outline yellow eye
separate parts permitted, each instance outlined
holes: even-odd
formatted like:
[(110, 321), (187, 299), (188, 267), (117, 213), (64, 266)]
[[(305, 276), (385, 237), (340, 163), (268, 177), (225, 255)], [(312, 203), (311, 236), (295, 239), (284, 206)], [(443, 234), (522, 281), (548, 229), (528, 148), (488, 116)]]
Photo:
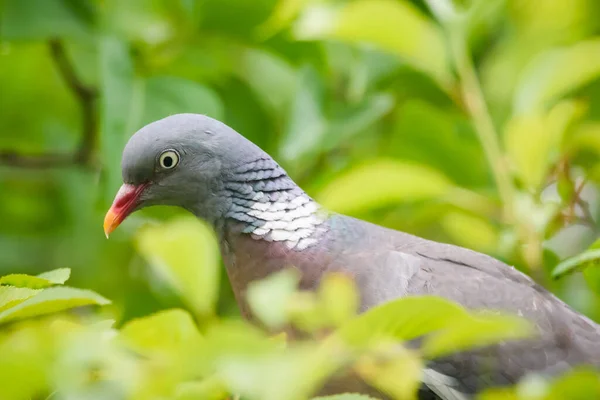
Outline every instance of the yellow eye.
[(171, 169), (175, 167), (179, 162), (179, 156), (177, 152), (173, 150), (167, 150), (162, 153), (159, 158), (159, 162), (160, 166), (164, 169)]

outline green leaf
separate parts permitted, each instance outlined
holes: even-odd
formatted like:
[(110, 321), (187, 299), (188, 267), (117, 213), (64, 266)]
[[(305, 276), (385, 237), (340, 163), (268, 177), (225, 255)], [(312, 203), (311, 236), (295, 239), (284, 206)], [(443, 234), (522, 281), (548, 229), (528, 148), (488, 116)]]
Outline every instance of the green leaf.
[(250, 284), (247, 291), (247, 301), (253, 313), (264, 323), (271, 328), (279, 328), (285, 325), (288, 320), (288, 304), (291, 297), (295, 292), (299, 281), (299, 276), (297, 271), (293, 269), (286, 269), (279, 272), (275, 273), (264, 279)]
[(339, 274), (327, 274), (322, 280), (319, 287), (319, 310), (326, 315), (326, 318), (330, 325), (336, 327), (340, 325), (356, 315), (359, 303), (359, 297), (357, 289), (354, 282), (349, 276)]
[(331, 210), (341, 213), (353, 213), (395, 204), (437, 198), (444, 195), (452, 186), (451, 182), (440, 172), (426, 166), (413, 163), (383, 159), (376, 159), (366, 164), (360, 165), (355, 167), (326, 185), (316, 196), (319, 202)]
[(553, 278), (558, 278), (566, 274), (574, 272), (577, 270), (579, 270), (591, 267), (596, 267), (600, 266), (600, 249), (594, 249), (585, 251), (577, 255), (564, 260), (556, 266), (552, 272)]
[(175, 395), (175, 400), (196, 400), (200, 399), (205, 400), (224, 400), (230, 398), (227, 390), (221, 379), (217, 377), (210, 377), (199, 382), (186, 382), (179, 385), (177, 387)]
[(572, 122), (582, 114), (582, 106), (572, 101), (565, 101), (558, 104), (546, 113), (534, 113), (518, 115), (509, 120), (505, 128), (504, 139), (507, 155), (517, 173), (525, 185), (530, 189), (536, 191), (545, 183), (549, 170), (556, 162), (561, 153), (561, 146), (565, 133)]
[(286, 315), (293, 327), (311, 333), (315, 333), (320, 330), (339, 326), (356, 315), (359, 303), (359, 295), (353, 279), (342, 273), (327, 273), (321, 280), (318, 291), (300, 291), (293, 293), (291, 297), (286, 300)]
[[(259, 0), (250, 2), (246, 0), (204, 0), (200, 2), (192, 2), (200, 5), (202, 13), (202, 36), (209, 32), (231, 37), (233, 38), (228, 40), (251, 41), (253, 30), (268, 18), (276, 4), (277, 0)], [(173, 3), (167, 0), (168, 4)]]
[(600, 397), (600, 376), (597, 370), (591, 368), (581, 367), (573, 370), (555, 380), (550, 389), (551, 396), (551, 400), (560, 400), (564, 399), (583, 400)]
[(0, 323), (4, 323), (16, 320), (58, 312), (82, 306), (93, 305), (105, 305), (110, 303), (110, 301), (92, 291), (78, 289), (67, 287), (51, 287), (11, 308), (0, 312)]
[(475, 51), (481, 47), (488, 45), (489, 36), (495, 33), (506, 19), (508, 10), (507, 4), (508, 0), (471, 0), (468, 8), (465, 13), (466, 19), (465, 23), (468, 33), (469, 47)]
[(452, 210), (446, 213), (442, 218), (440, 222), (442, 227), (450, 236), (455, 244), (485, 253), (497, 250), (499, 239), (499, 235), (497, 230), (491, 222), (487, 219), (464, 212)]
[(33, 289), (25, 287), (4, 286), (0, 286), (0, 311), (3, 311), (7, 309), (15, 306), (32, 297), (41, 292), (41, 289)]
[(59, 319), (53, 319), (50, 326), (52, 337), (56, 338), (54, 362), (51, 370), (51, 386), (62, 393), (77, 398), (85, 398), (101, 387), (103, 393), (111, 397), (115, 394), (118, 398), (123, 391), (133, 389), (139, 384), (146, 386), (147, 382), (140, 382), (142, 370), (140, 366), (142, 359), (129, 352), (114, 340), (116, 333), (114, 329), (107, 329), (99, 325), (82, 325), (72, 319)]
[(259, 49), (247, 48), (238, 49), (239, 58), (235, 64), (235, 68), (234, 73), (252, 89), (265, 108), (271, 112), (275, 119), (280, 118), (285, 115), (287, 108), (291, 102), (296, 92), (297, 84), (297, 80), (296, 73), (288, 61), (276, 54)]
[(345, 107), (341, 112), (337, 113), (331, 118), (327, 132), (323, 137), (323, 141), (321, 145), (321, 151), (329, 151), (352, 139), (356, 135), (366, 130), (392, 110), (395, 104), (393, 96), (386, 94), (374, 94), (366, 98), (358, 104)]
[(52, 283), (44, 279), (29, 275), (25, 274), (10, 274), (0, 278), (0, 284), (5, 285), (9, 285), (17, 287), (26, 288), (42, 288), (47, 287), (52, 285)]
[(383, 339), (392, 339), (400, 341), (407, 341), (435, 331), (449, 327), (461, 321), (470, 319), (468, 312), (460, 306), (442, 298), (431, 296), (416, 296), (397, 299), (372, 308), (341, 326), (329, 339), (333, 342), (340, 340), (353, 347), (364, 348), (376, 343)]
[(515, 392), (514, 388), (492, 388), (484, 391), (477, 396), (477, 400), (520, 400), (519, 396)]
[[(471, 122), (463, 116), (442, 106), (436, 106), (430, 101), (416, 97), (423, 93), (423, 88), (419, 86), (416, 90), (402, 95), (410, 98), (400, 103), (394, 112), (394, 119), (391, 136), (384, 151), (388, 156), (426, 165), (444, 172), (447, 177), (461, 186), (470, 187), (480, 187), (488, 185), (490, 173), (488, 164), (483, 153), (475, 132), (471, 126)], [(412, 84), (415, 79), (405, 78), (408, 82), (402, 82), (403, 87)], [(456, 162), (460, 160), (469, 160), (469, 162)]]
[[(150, 46), (173, 45), (175, 39), (179, 35), (185, 35), (190, 29), (194, 29), (198, 21), (198, 7), (191, 2), (184, 1), (154, 0), (132, 0), (127, 2), (115, 1), (109, 1), (97, 6), (102, 11), (102, 27), (104, 31), (113, 33), (127, 39), (130, 43), (143, 44)], [(145, 62), (152, 63), (157, 59), (161, 61), (163, 54), (152, 53), (150, 57), (145, 57)], [(143, 52), (146, 48), (142, 45), (138, 48)]]
[(164, 76), (155, 76), (147, 79), (145, 83), (145, 104), (141, 126), (171, 115), (179, 113), (191, 113), (204, 114), (216, 119), (223, 119), (224, 111), (223, 105), (218, 95), (211, 89), (196, 82), (189, 80), (176, 77)]
[(337, 366), (336, 360), (328, 353), (317, 347), (302, 346), (284, 351), (276, 351), (259, 356), (247, 357), (234, 356), (222, 359), (218, 366), (218, 373), (227, 384), (231, 391), (251, 400), (278, 400), (282, 399), (297, 400), (306, 399), (323, 385), (325, 378), (331, 374)]
[[(144, 333), (142, 325), (132, 338), (147, 348), (141, 348), (133, 342), (133, 348), (139, 348), (147, 363), (147, 367), (153, 369), (160, 366), (156, 371), (158, 375), (152, 380), (161, 379), (170, 386), (172, 390), (184, 396), (190, 396), (195, 392), (202, 391), (211, 392), (216, 395), (227, 388), (220, 375), (215, 373), (222, 361), (238, 357), (246, 357), (253, 358), (275, 350), (281, 346), (275, 343), (260, 330), (244, 321), (213, 320), (210, 324), (205, 325), (206, 329), (201, 337), (195, 328), (186, 322), (180, 327), (175, 326), (171, 329), (165, 325), (158, 328), (156, 334)], [(164, 332), (167, 336), (167, 340), (162, 340), (159, 332)], [(178, 384), (186, 381), (192, 385), (184, 387)], [(160, 325), (167, 321), (161, 318)], [(149, 328), (155, 321), (149, 321)], [(171, 376), (164, 379), (165, 373)], [(138, 338), (144, 339), (139, 342)]]
[(196, 345), (201, 338), (198, 330), (190, 314), (184, 310), (176, 309), (172, 309), (159, 312), (146, 317), (135, 319), (128, 322), (120, 331), (119, 336), (125, 343), (137, 352), (146, 356), (159, 355), (161, 354), (166, 355), (189, 351), (192, 346)]
[(2, 362), (0, 362), (0, 379), (2, 383), (0, 387), (0, 399), (30, 399), (35, 397), (37, 393), (42, 393), (48, 391), (48, 375), (55, 367), (56, 352), (55, 343), (59, 336), (53, 334), (47, 321), (32, 321), (30, 323), (17, 326), (13, 329), (3, 329), (0, 338), (0, 354), (2, 354)]
[(304, 165), (313, 161), (317, 154), (329, 151), (350, 140), (354, 136), (367, 129), (392, 109), (394, 104), (394, 98), (387, 94), (377, 94), (366, 97), (357, 104), (345, 105), (331, 115), (326, 115), (324, 103), (326, 96), (323, 80), (314, 68), (307, 66), (300, 70), (298, 80), (298, 90), (290, 108), (290, 112), (285, 130), (279, 148), (279, 154), (289, 163)]
[(426, 338), (422, 348), (423, 355), (429, 358), (435, 358), (456, 352), (494, 344), (506, 340), (520, 339), (531, 337), (534, 332), (533, 327), (525, 319), (514, 316), (502, 315), (482, 315), (484, 314), (461, 320), (444, 330), (434, 334)]
[(600, 268), (585, 268), (582, 273), (586, 282), (588, 286), (595, 294), (600, 295)]
[(256, 33), (261, 40), (266, 40), (282, 30), (289, 24), (290, 24), (306, 4), (309, 0), (279, 0), (272, 13), (266, 21), (265, 21), (257, 28)]
[(70, 268), (62, 268), (43, 273), (36, 276), (33, 276), (25, 274), (12, 274), (4, 276), (0, 278), (0, 285), (9, 285), (21, 288), (39, 289), (49, 287), (58, 284), (63, 284), (70, 276)]
[(307, 155), (314, 154), (315, 150), (319, 148), (327, 129), (327, 121), (323, 113), (323, 106), (324, 88), (320, 78), (314, 68), (310, 67), (305, 67), (299, 73), (298, 82), (299, 80), (298, 88), (290, 111), (290, 115), (287, 121), (287, 125), (280, 146), (280, 153), (285, 160), (292, 161), (302, 158)]
[(0, 37), (6, 40), (41, 40), (65, 36), (73, 38), (78, 38), (87, 33), (88, 27), (85, 20), (81, 19), (67, 1), (59, 0), (4, 0), (1, 5), (2, 9), (0, 15)]
[(596, 240), (589, 246), (589, 250), (596, 249), (600, 249), (600, 238)]
[(243, 320), (222, 320), (217, 323), (209, 325), (204, 335), (204, 347), (202, 350), (203, 357), (214, 360), (218, 360), (222, 358), (241, 356), (250, 358), (268, 353), (281, 348), (281, 343), (268, 336), (265, 332)]
[(214, 314), (214, 310), (218, 295), (220, 272), (218, 257), (218, 245), (212, 229), (205, 223), (200, 221), (196, 218), (187, 216), (174, 219), (163, 225), (146, 226), (139, 231), (136, 238), (137, 249), (140, 253), (157, 273), (172, 287), (176, 290), (186, 304), (199, 316), (210, 316)]
[(561, 400), (565, 399), (576, 400), (585, 400), (600, 397), (600, 376), (597, 370), (587, 367), (580, 367), (574, 369), (551, 381), (539, 376), (527, 377), (520, 382), (516, 386), (509, 388), (495, 388), (486, 390), (477, 397), (481, 400)]
[(342, 393), (344, 394), (340, 394), (328, 396), (316, 397), (312, 398), (312, 400), (376, 400), (376, 399), (369, 396), (364, 395), (355, 393)]
[(421, 385), (424, 365), (417, 353), (409, 351), (393, 343), (378, 346), (382, 353), (371, 356), (367, 356), (360, 359), (354, 368), (364, 380), (372, 386), (387, 394), (392, 398), (397, 399), (415, 399), (418, 389)]
[(560, 197), (564, 204), (569, 204), (572, 200), (576, 192), (574, 185), (570, 177), (566, 174), (559, 172), (557, 175), (557, 180), (556, 185), (557, 191)]
[(368, 348), (385, 340), (406, 341), (429, 334), (423, 345), (423, 352), (428, 356), (433, 357), (450, 352), (478, 346), (491, 344), (505, 339), (522, 338), (532, 334), (530, 325), (523, 319), (511, 316), (499, 315), (472, 315), (459, 305), (438, 297), (430, 296), (416, 296), (394, 300), (371, 309), (342, 325), (327, 341), (327, 345), (334, 345), (340, 341), (352, 347), (360, 348)]
[(592, 152), (597, 155), (600, 155), (600, 123), (587, 121), (575, 128), (573, 133), (570, 137), (568, 142), (564, 143), (569, 153), (584, 152)]
[(581, 41), (569, 47), (560, 48), (543, 53), (535, 59), (523, 73), (515, 95), (513, 109), (516, 114), (535, 112), (542, 109), (550, 103), (583, 86), (596, 79), (600, 76), (600, 39), (594, 38), (586, 41)]
[(356, 0), (341, 6), (333, 4), (317, 4), (306, 9), (296, 25), (294, 31), (297, 38), (305, 40), (324, 39), (338, 39), (354, 43), (370, 43), (397, 55), (417, 68), (429, 74), (445, 88), (451, 80), (446, 47), (442, 31), (407, 1), (387, 0)]
[(322, 307), (322, 303), (317, 297), (315, 293), (311, 291), (297, 291), (288, 301), (287, 313), (290, 323), (293, 327), (310, 333), (314, 333), (321, 329), (332, 325), (325, 311)]
[(64, 284), (70, 277), (71, 272), (70, 268), (61, 268), (45, 272), (38, 275), (37, 277), (45, 279), (55, 284)]
[(124, 348), (133, 353), (148, 371), (144, 377), (147, 382), (140, 384), (140, 390), (144, 393), (158, 395), (159, 393), (172, 392), (179, 382), (194, 378), (201, 378), (196, 368), (198, 358), (204, 356), (199, 352), (203, 343), (200, 334), (189, 313), (179, 309), (170, 309), (130, 321), (120, 331), (118, 337), (120, 343), (124, 344)]

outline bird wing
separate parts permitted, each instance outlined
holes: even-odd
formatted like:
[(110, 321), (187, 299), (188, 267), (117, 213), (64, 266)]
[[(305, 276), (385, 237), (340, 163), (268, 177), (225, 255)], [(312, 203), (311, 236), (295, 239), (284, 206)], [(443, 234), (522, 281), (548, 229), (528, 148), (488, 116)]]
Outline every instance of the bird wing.
[(438, 398), (445, 400), (467, 400), (471, 398), (470, 394), (461, 391), (461, 386), (458, 380), (450, 376), (441, 373), (432, 368), (426, 368), (423, 372), (423, 377), (422, 379), (423, 383), (432, 394), (431, 396), (427, 396), (421, 395), (421, 397)]
[(461, 353), (433, 361), (428, 367), (424, 382), (434, 393), (446, 400), (466, 398), (467, 393), (475, 393), (486, 387), (514, 384), (528, 372), (555, 374), (578, 364), (600, 364), (600, 333), (596, 324), (573, 310), (524, 274), (490, 257), (458, 247), (431, 242), (424, 242), (419, 246), (411, 247), (410, 252), (388, 251), (379, 256), (379, 260), (384, 260), (378, 286), (388, 288), (382, 290), (390, 298), (394, 290), (397, 296), (416, 295), (437, 295), (453, 301), (473, 310), (483, 309), (500, 310), (522, 316), (534, 323), (539, 331), (539, 338), (505, 342), (488, 348)]
[(595, 350), (591, 356), (595, 357), (595, 361), (600, 361), (600, 326), (583, 315), (577, 312), (522, 272), (491, 257), (471, 250), (455, 246), (423, 240), (410, 249), (410, 253), (421, 260), (420, 268), (408, 285), (408, 292), (419, 293), (427, 292), (451, 299), (470, 309), (487, 309), (507, 311), (522, 316), (535, 323), (544, 335), (564, 335), (572, 337), (574, 344)]
[(600, 365), (600, 330), (595, 323), (572, 309), (523, 273), (491, 257), (460, 247), (438, 243), (378, 227), (379, 232), (371, 231), (359, 249), (351, 248), (342, 262), (356, 276), (362, 297), (362, 311), (395, 298), (414, 295), (436, 295), (458, 303), (469, 309), (476, 310), (487, 309), (503, 311), (522, 316), (534, 323), (540, 334), (534, 339), (505, 342), (479, 350), (459, 353), (432, 361), (425, 372), (424, 384), (439, 397), (446, 400), (464, 399), (487, 387), (514, 384), (528, 372), (555, 374), (579, 364)]

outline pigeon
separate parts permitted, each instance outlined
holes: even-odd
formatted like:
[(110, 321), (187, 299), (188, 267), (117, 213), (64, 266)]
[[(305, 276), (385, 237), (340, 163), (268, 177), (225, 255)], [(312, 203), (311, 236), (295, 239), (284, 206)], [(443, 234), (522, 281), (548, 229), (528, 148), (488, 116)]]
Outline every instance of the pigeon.
[(200, 114), (176, 114), (146, 125), (133, 135), (123, 149), (122, 166), (123, 183), (103, 221), (106, 237), (132, 212), (155, 204), (180, 207), (209, 223), (219, 239), (221, 253), (237, 302), (244, 317), (251, 318), (246, 292), (250, 283), (292, 265), (301, 272), (300, 289), (314, 290), (326, 272), (343, 272), (353, 277), (359, 290), (361, 312), (388, 301), (407, 296), (434, 295), (455, 302), (471, 310), (498, 310), (521, 316), (532, 322), (537, 332), (534, 338), (503, 342), (480, 350), (460, 353), (431, 361), (424, 370), (420, 399), (467, 400), (488, 387), (512, 385), (530, 373), (552, 376), (579, 365), (598, 366), (600, 362), (600, 326), (571, 308), (526, 275), (494, 258), (468, 249), (432, 241), (347, 216), (327, 211), (301, 189), (269, 155), (233, 129), (218, 120)]

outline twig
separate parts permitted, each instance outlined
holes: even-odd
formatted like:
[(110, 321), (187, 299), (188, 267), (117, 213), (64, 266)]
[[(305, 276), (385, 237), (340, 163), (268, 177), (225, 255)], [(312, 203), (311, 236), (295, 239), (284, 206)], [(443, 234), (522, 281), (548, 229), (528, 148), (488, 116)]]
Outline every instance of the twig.
[(505, 206), (505, 217), (509, 223), (513, 218), (513, 208), (514, 190), (508, 166), (503, 156), (496, 131), (492, 120), (470, 56), (462, 39), (455, 40), (452, 46), (452, 53), (460, 80), (464, 100), (475, 127), (475, 131), (484, 150), (486, 157), (491, 168), (498, 188), (499, 193)]
[(77, 76), (72, 64), (69, 61), (64, 46), (60, 40), (56, 39), (52, 39), (49, 43), (50, 48), (53, 59), (66, 84), (78, 99), (81, 107), (82, 117), (82, 136), (75, 158), (75, 162), (82, 164), (89, 164), (96, 140), (97, 128), (97, 117), (95, 107), (95, 101), (97, 97), (97, 90), (82, 83)]
[(66, 154), (56, 153), (45, 153), (37, 155), (33, 154), (22, 154), (8, 150), (0, 151), (0, 164), (21, 168), (35, 168), (62, 167), (71, 165), (75, 162), (75, 158), (73, 154), (65, 153)]
[(74, 164), (89, 166), (92, 162), (92, 156), (96, 140), (98, 122), (96, 110), (97, 89), (86, 85), (78, 78), (73, 66), (67, 56), (63, 43), (58, 39), (50, 39), (49, 44), (51, 56), (62, 78), (77, 99), (81, 107), (82, 135), (77, 149), (71, 153), (57, 153), (25, 154), (10, 150), (0, 150), (0, 164), (23, 168), (35, 168), (62, 167)]
[(458, 74), (463, 101), (475, 127), (475, 131), (482, 146), (488, 162), (492, 170), (499, 193), (504, 205), (504, 219), (510, 224), (514, 218), (513, 211), (514, 189), (508, 165), (503, 155), (496, 130), (489, 111), (468, 49), (464, 31), (461, 27), (459, 14), (455, 11), (452, 3), (447, 0), (425, 0), (431, 11), (444, 26), (449, 37), (450, 51), (452, 60)]
[(581, 192), (583, 189), (586, 182), (585, 179), (581, 184), (576, 193), (575, 203), (579, 206), (583, 214), (583, 217), (581, 217), (581, 220), (587, 222), (587, 226), (591, 228), (596, 233), (600, 231), (600, 228), (596, 222), (594, 217), (591, 212), (589, 202), (580, 197)]
[(598, 227), (597, 226), (594, 222), (589, 220), (588, 218), (575, 216), (575, 217), (568, 215), (564, 215), (562, 216), (567, 218), (569, 224), (585, 226), (596, 232), (598, 231)]
[[(589, 203), (582, 198), (581, 195), (587, 183), (587, 178), (583, 179), (577, 186), (571, 178), (569, 170), (569, 164), (565, 158), (558, 163), (557, 170), (557, 180), (561, 179), (561, 176), (568, 180), (568, 184), (575, 188), (572, 197), (569, 201), (566, 213), (563, 214), (563, 216), (565, 223), (573, 223), (587, 226), (593, 229), (594, 233), (600, 231), (600, 227), (596, 223), (595, 219), (590, 210)], [(583, 217), (578, 217), (576, 208), (578, 205), (581, 210)]]

